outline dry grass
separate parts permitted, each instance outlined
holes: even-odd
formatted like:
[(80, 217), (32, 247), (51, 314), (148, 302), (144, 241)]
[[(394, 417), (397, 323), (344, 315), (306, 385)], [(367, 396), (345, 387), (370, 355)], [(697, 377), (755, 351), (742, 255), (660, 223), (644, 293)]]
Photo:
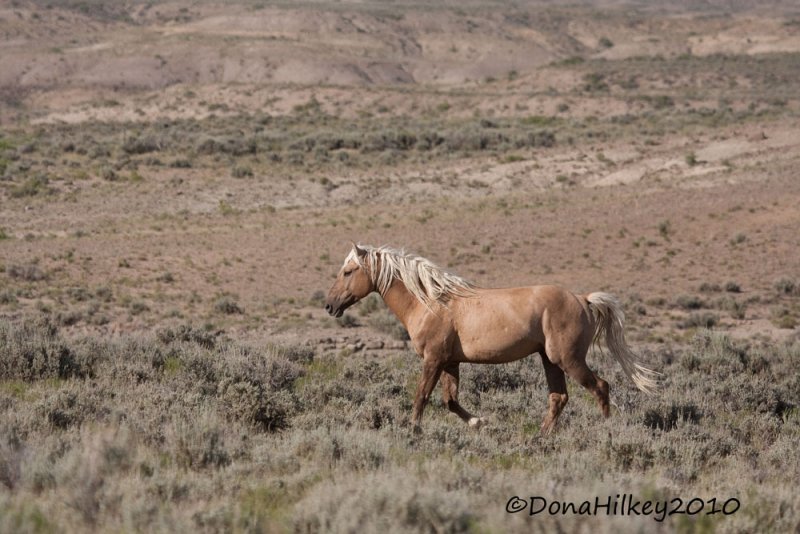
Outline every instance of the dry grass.
[[(699, 334), (688, 348), (648, 355), (667, 377), (662, 393), (646, 398), (623, 380), (622, 373), (609, 362), (593, 357), (600, 373), (612, 382), (614, 417), (601, 421), (593, 401), (576, 387), (557, 434), (546, 439), (537, 434), (545, 403), (546, 387), (536, 358), (502, 366), (468, 366), (463, 376), (462, 401), (492, 421), (481, 431), (469, 429), (434, 400), (422, 436), (409, 433), (410, 392), (418, 370), (415, 357), (405, 351), (384, 357), (334, 355), (327, 351), (244, 344), (189, 327), (109, 341), (90, 337), (67, 340), (49, 323), (2, 323), (0, 348), (3, 364), (0, 385), (0, 504), (3, 530), (24, 531), (140, 530), (335, 531), (388, 529), (418, 532), (517, 531), (553, 528), (635, 529), (748, 531), (768, 524), (772, 531), (790, 530), (800, 520), (794, 482), (800, 474), (800, 463), (791, 452), (800, 434), (797, 401), (800, 391), (795, 368), (800, 352), (799, 344), (749, 346), (711, 332)], [(622, 488), (642, 499), (738, 498), (742, 508), (732, 515), (674, 516), (659, 524), (652, 518), (618, 517), (607, 518), (510, 515), (503, 510), (513, 495), (580, 501), (619, 493)]]

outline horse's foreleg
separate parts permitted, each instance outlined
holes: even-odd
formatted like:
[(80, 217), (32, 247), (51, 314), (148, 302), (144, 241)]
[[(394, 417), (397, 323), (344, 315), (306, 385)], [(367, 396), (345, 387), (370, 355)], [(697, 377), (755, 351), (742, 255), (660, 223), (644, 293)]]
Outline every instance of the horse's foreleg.
[(412, 424), (415, 431), (419, 431), (422, 417), (425, 406), (432, 392), (442, 373), (443, 368), (439, 361), (431, 358), (425, 358), (423, 362), (422, 374), (419, 380), (417, 388), (412, 416)]
[(548, 412), (542, 423), (541, 430), (541, 434), (550, 434), (553, 430), (558, 419), (562, 411), (568, 400), (566, 381), (564, 371), (550, 361), (546, 354), (542, 353), (541, 357), (545, 371), (549, 391), (548, 402)]
[(458, 401), (459, 371), (459, 363), (454, 363), (444, 367), (441, 378), (442, 388), (443, 400), (448, 409), (457, 415), (464, 421), (473, 427), (480, 427), (484, 422), (482, 418), (475, 417), (462, 407)]

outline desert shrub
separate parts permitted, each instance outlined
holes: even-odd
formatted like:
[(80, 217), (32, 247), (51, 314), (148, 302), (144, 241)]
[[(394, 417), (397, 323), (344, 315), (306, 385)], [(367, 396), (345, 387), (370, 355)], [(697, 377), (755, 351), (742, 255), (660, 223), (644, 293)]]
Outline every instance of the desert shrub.
[(136, 135), (125, 138), (121, 146), (123, 151), (128, 154), (143, 154), (160, 150), (160, 144), (153, 136), (147, 135), (141, 136)]
[(362, 147), (365, 152), (395, 150), (404, 151), (413, 149), (418, 141), (417, 136), (413, 133), (402, 131), (392, 131), (390, 130), (377, 133), (371, 134), (366, 138)]
[(254, 175), (253, 170), (249, 166), (243, 165), (237, 165), (232, 168), (231, 173), (232, 177), (237, 178), (253, 177)]
[(737, 282), (733, 281), (729, 281), (725, 283), (724, 288), (726, 292), (735, 293), (739, 293), (741, 292), (741, 288), (739, 284)]
[(228, 416), (245, 424), (251, 425), (265, 431), (272, 431), (281, 430), (288, 427), (290, 414), (293, 410), (294, 400), (290, 393), (285, 391), (269, 391), (263, 383), (247, 381), (237, 381), (233, 379), (223, 378), (218, 385), (218, 395), (222, 405)]
[(210, 137), (200, 141), (196, 148), (198, 153), (211, 155), (218, 153), (229, 154), (235, 156), (240, 156), (250, 154), (255, 154), (257, 151), (257, 140), (251, 137), (235, 136), (230, 137)]
[(227, 424), (212, 410), (206, 407), (201, 409), (194, 413), (174, 416), (170, 424), (167, 428), (167, 442), (173, 459), (176, 465), (185, 469), (200, 470), (208, 468), (217, 468), (224, 467), (230, 464), (232, 460), (231, 455), (226, 446), (225, 440)]
[(582, 89), (587, 92), (599, 92), (608, 91), (609, 87), (606, 81), (606, 76), (602, 73), (594, 72), (584, 74)]
[(15, 503), (11, 498), (0, 498), (0, 531), (7, 532), (54, 532), (58, 530), (55, 524), (47, 519), (47, 515), (35, 501), (27, 500), (20, 503)]
[(162, 328), (156, 331), (157, 339), (163, 344), (167, 345), (178, 341), (195, 343), (207, 349), (213, 349), (216, 343), (218, 334), (204, 329), (200, 329), (191, 325), (182, 325), (175, 327), (170, 327)]
[(374, 293), (372, 293), (358, 303), (358, 312), (360, 316), (365, 317), (370, 315), (380, 310), (385, 310), (387, 309), (380, 296)]
[(469, 531), (476, 517), (464, 493), (455, 488), (444, 490), (419, 483), (415, 476), (401, 470), (386, 472), (369, 473), (363, 476), (348, 475), (336, 483), (328, 482), (320, 484), (295, 506), (294, 524), (295, 530), (311, 532), (316, 531), (339, 532), (372, 531), (385, 529), (408, 532), (433, 532), (452, 533)]
[(794, 329), (797, 325), (797, 320), (792, 310), (784, 306), (780, 306), (770, 309), (770, 319), (772, 324), (782, 329)]
[(204, 372), (204, 378), (215, 382), (216, 395), (228, 416), (245, 424), (267, 431), (281, 430), (289, 425), (289, 416), (294, 411), (295, 399), (292, 393), (294, 383), (303, 373), (303, 369), (297, 364), (279, 355), (279, 351), (273, 350), (263, 353), (252, 348), (227, 344), (218, 350), (224, 355), (224, 364), (212, 363), (211, 376)]
[(34, 405), (33, 409), (38, 421), (45, 422), (55, 429), (64, 430), (73, 427), (78, 427), (87, 419), (95, 422), (104, 420), (110, 412), (105, 402), (106, 392), (82, 382), (73, 382), (65, 384), (62, 388), (55, 391), (49, 392), (39, 401)]
[(117, 172), (113, 168), (109, 167), (106, 167), (101, 170), (100, 175), (103, 180), (109, 181), (113, 182), (119, 180), (119, 176)]
[(80, 353), (66, 343), (58, 334), (57, 326), (46, 320), (27, 321), (17, 324), (6, 321), (0, 321), (0, 379), (16, 379), (28, 381), (50, 378), (66, 378), (92, 376), (94, 366), (94, 357), (90, 354)]
[(84, 320), (84, 314), (82, 311), (75, 309), (66, 310), (57, 312), (55, 317), (55, 321), (60, 325), (65, 326), (72, 326)]
[(462, 366), (461, 377), (461, 382), (466, 390), (477, 394), (493, 391), (511, 391), (540, 382), (533, 375), (533, 365), (538, 357), (534, 356), (512, 364), (502, 365), (480, 365)]
[(224, 365), (219, 360), (217, 372), (220, 377), (229, 377), (237, 381), (245, 381), (257, 384), (261, 384), (273, 391), (290, 389), (295, 381), (303, 374), (303, 369), (299, 364), (289, 360), (283, 355), (291, 352), (269, 347), (265, 352), (263, 349), (228, 343), (217, 350), (224, 361)]
[(367, 324), (378, 331), (390, 335), (393, 339), (404, 341), (410, 340), (408, 332), (399, 320), (389, 310), (385, 309), (384, 310), (374, 313), (368, 317)]
[(522, 135), (515, 136), (513, 144), (517, 148), (526, 148), (549, 147), (554, 146), (556, 141), (555, 135), (552, 131), (542, 130), (543, 131), (528, 132)]
[(73, 300), (80, 302), (86, 301), (90, 299), (90, 294), (87, 288), (78, 286), (76, 287), (71, 287), (66, 289), (65, 293)]
[(743, 301), (739, 301), (734, 298), (727, 296), (718, 300), (716, 304), (717, 308), (728, 312), (734, 319), (744, 319), (747, 306), (747, 303)]
[(612, 444), (611, 451), (611, 456), (616, 468), (625, 471), (637, 470), (642, 471), (647, 470), (652, 467), (655, 460), (655, 453), (650, 443), (644, 440), (626, 440)]
[(136, 445), (129, 429), (112, 426), (92, 431), (82, 431), (78, 442), (62, 456), (55, 470), (55, 485), (72, 488), (65, 503), (80, 513), (83, 520), (89, 525), (95, 525), (99, 519), (102, 506), (113, 499), (113, 490), (109, 491), (109, 480), (117, 476), (126, 476), (133, 466)]
[(735, 342), (725, 334), (711, 331), (700, 331), (695, 335), (689, 348), (685, 350), (680, 358), (681, 365), (688, 370), (716, 376), (718, 380), (723, 380), (730, 375), (739, 375), (743, 373), (747, 375), (766, 373), (770, 370), (770, 362), (759, 352), (739, 342)]
[[(290, 346), (276, 345), (269, 345), (267, 348), (267, 353), (274, 358), (284, 359), (295, 364), (310, 364), (314, 359), (314, 351), (310, 346), (294, 345)], [(293, 372), (288, 369), (284, 375), (288, 377), (294, 374), (299, 369), (295, 367)], [(292, 382), (297, 379), (299, 375), (296, 375), (291, 378)]]
[(446, 136), (443, 146), (452, 151), (456, 151), (473, 152), (491, 149), (501, 143), (508, 142), (508, 139), (502, 132), (477, 128), (464, 128), (463, 130), (451, 133)]
[(130, 305), (129, 310), (132, 315), (139, 315), (150, 310), (149, 306), (145, 302), (138, 300), (134, 300)]
[(676, 299), (676, 304), (680, 307), (687, 310), (694, 310), (702, 308), (705, 304), (699, 297), (692, 295), (679, 295)]
[(445, 137), (437, 132), (430, 131), (426, 132), (422, 131), (418, 136), (417, 145), (416, 143), (417, 150), (424, 151), (430, 151), (444, 144), (446, 140)]
[(336, 322), (340, 327), (347, 328), (351, 328), (359, 326), (358, 320), (353, 316), (345, 312), (342, 316), (336, 318)]
[(695, 404), (687, 404), (683, 405), (673, 403), (669, 405), (660, 403), (656, 407), (647, 409), (644, 414), (643, 424), (649, 428), (669, 431), (673, 429), (681, 422), (685, 422), (698, 423), (703, 415)]
[(10, 278), (31, 282), (44, 280), (48, 277), (36, 263), (25, 263), (23, 264), (10, 264), (6, 266), (6, 273)]
[(775, 282), (774, 286), (779, 294), (787, 295), (796, 296), (800, 295), (800, 284), (798, 284), (792, 279), (787, 277), (783, 277)]
[(234, 314), (242, 314), (244, 311), (232, 296), (220, 296), (215, 302), (213, 306), (215, 312), (229, 315)]
[(10, 289), (6, 289), (1, 291), (0, 292), (0, 304), (16, 304), (18, 301), (15, 292)]
[(93, 145), (87, 152), (88, 157), (93, 160), (104, 158), (108, 158), (111, 156), (111, 152), (108, 147), (100, 145)]
[(712, 312), (692, 312), (685, 318), (677, 322), (677, 326), (682, 329), (695, 328), (711, 328), (719, 322), (719, 315)]
[(168, 164), (172, 168), (179, 168), (181, 169), (192, 168), (192, 163), (189, 159), (183, 158), (178, 158), (172, 161)]
[(30, 177), (21, 183), (11, 187), (10, 192), (11, 197), (17, 198), (33, 196), (41, 194), (47, 194), (52, 192), (52, 190), (49, 186), (49, 178), (44, 175), (38, 175), (36, 176)]
[(718, 292), (722, 291), (722, 287), (718, 284), (714, 283), (704, 282), (699, 286), (698, 290), (705, 293), (712, 292)]

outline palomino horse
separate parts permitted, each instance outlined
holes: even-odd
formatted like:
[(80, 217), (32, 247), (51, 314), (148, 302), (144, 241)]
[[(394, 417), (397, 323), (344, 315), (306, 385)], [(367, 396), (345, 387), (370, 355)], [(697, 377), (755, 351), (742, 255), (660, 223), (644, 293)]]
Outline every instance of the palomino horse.
[(412, 416), (413, 427), (418, 431), (425, 405), (438, 381), (442, 380), (443, 398), (448, 408), (471, 426), (480, 426), (484, 420), (471, 414), (458, 403), (459, 363), (508, 363), (538, 352), (542, 358), (549, 390), (549, 407), (540, 429), (545, 435), (552, 431), (568, 399), (565, 374), (590, 391), (596, 399), (604, 417), (609, 416), (609, 385), (585, 364), (586, 354), (593, 341), (604, 338), (609, 351), (638, 388), (648, 393), (655, 389), (657, 373), (637, 363), (635, 355), (625, 342), (623, 331), (624, 316), (617, 298), (605, 293), (597, 292), (579, 296), (555, 286), (538, 286), (498, 289), (478, 288), (465, 280), (443, 270), (426, 259), (386, 247), (358, 246), (354, 244), (326, 298), (325, 310), (338, 318), (349, 307), (375, 290), (408, 331), (414, 348), (423, 360), (422, 374), (418, 382)]

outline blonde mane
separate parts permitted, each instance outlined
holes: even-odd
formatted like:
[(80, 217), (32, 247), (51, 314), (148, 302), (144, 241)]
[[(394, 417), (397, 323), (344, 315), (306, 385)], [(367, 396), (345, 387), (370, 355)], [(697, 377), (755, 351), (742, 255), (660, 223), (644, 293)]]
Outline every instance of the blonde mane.
[(386, 246), (376, 247), (359, 244), (358, 248), (367, 253), (361, 258), (354, 247), (345, 260), (345, 264), (352, 260), (362, 266), (369, 274), (379, 293), (383, 295), (388, 291), (393, 280), (399, 279), (413, 296), (430, 308), (435, 303), (444, 303), (454, 296), (471, 296), (475, 287), (471, 282), (444, 270), (425, 258)]

